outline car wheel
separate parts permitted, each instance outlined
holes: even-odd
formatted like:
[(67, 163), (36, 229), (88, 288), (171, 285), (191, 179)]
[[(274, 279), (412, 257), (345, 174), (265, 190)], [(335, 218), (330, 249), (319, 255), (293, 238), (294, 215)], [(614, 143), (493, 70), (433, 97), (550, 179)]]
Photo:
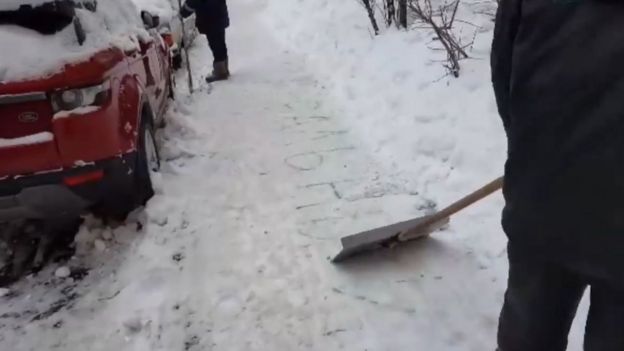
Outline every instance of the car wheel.
[(178, 70), (182, 68), (183, 63), (183, 59), (181, 51), (172, 57), (172, 65), (173, 69), (177, 71)]
[(105, 222), (111, 220), (117, 222), (122, 222), (126, 219), (128, 215), (138, 207), (143, 206), (153, 197), (154, 193), (153, 181), (157, 172), (160, 170), (160, 163), (158, 149), (157, 145), (155, 141), (153, 124), (149, 118), (143, 118), (138, 141), (138, 146), (134, 162), (134, 166), (130, 176), (122, 174), (118, 175), (120, 180), (113, 185), (113, 188), (109, 189), (109, 195), (104, 197), (101, 202), (92, 209), (93, 214), (97, 217), (102, 218)]
[[(175, 78), (175, 77), (173, 74), (173, 72), (169, 72), (168, 83), (167, 82), (168, 90), (168, 95), (169, 99), (174, 100), (176, 99), (176, 97), (174, 89), (176, 85)], [(163, 126), (160, 127), (164, 127), (164, 124)]]
[(155, 138), (155, 134), (152, 122), (148, 120), (144, 119), (142, 123), (139, 139), (139, 146), (137, 156), (135, 171), (135, 195), (135, 205), (140, 206), (145, 205), (149, 199), (153, 198), (154, 192), (154, 180), (155, 176), (160, 169), (160, 162), (159, 153)]

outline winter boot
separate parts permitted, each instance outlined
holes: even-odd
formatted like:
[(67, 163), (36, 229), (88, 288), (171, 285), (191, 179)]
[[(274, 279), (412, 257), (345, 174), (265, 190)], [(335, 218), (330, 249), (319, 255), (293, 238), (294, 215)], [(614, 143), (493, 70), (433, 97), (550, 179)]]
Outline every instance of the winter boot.
[(207, 77), (206, 78), (206, 83), (210, 83), (218, 81), (226, 80), (229, 78), (230, 74), (228, 64), (228, 60), (224, 60), (226, 61), (215, 62), (213, 66), (213, 71), (211, 75)]

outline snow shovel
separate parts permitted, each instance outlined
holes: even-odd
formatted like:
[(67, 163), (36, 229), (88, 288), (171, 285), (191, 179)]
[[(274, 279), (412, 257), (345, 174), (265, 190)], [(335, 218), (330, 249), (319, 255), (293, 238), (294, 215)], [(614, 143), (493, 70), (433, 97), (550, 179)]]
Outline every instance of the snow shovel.
[[(188, 48), (186, 42), (188, 38), (185, 26), (185, 21), (181, 14), (179, 14), (179, 18), (181, 22), (181, 26), (183, 38), (181, 44), (184, 44), (183, 48), (186, 59), (186, 65), (188, 76), (188, 83), (190, 94), (192, 95), (194, 91), (193, 78), (191, 67), (190, 58)], [(179, 10), (181, 10), (183, 5), (182, 4), (182, 0), (178, 0)]]
[(446, 208), (433, 214), (407, 221), (371, 230), (345, 237), (341, 239), (343, 247), (342, 251), (332, 260), (335, 263), (339, 263), (351, 257), (367, 251), (383, 248), (391, 248), (401, 243), (418, 239), (429, 236), (432, 233), (441, 229), (448, 224), (451, 216), (474, 204), (492, 194), (502, 188), (503, 184), (503, 177), (500, 177), (471, 194), (465, 197)]

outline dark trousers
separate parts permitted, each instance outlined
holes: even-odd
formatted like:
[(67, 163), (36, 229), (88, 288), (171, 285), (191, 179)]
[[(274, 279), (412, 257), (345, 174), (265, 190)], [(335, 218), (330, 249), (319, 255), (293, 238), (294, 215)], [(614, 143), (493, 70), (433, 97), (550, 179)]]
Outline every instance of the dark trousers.
[(226, 43), (226, 29), (219, 27), (217, 28), (211, 28), (206, 34), (206, 36), (214, 58), (214, 62), (222, 62), (228, 60), (228, 51)]
[(585, 339), (585, 351), (624, 351), (624, 291), (565, 268), (557, 264), (535, 260), (530, 254), (521, 255), (510, 255), (510, 268), (507, 292), (499, 323), (498, 340), (500, 351), (566, 351), (568, 334), (580, 301), (587, 287), (591, 285), (591, 304), (586, 326)]

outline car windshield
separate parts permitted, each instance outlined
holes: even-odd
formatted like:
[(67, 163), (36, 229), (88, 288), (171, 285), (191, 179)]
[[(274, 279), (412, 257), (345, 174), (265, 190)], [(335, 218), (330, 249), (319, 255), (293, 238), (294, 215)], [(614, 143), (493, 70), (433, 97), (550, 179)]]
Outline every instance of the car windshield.
[(62, 30), (73, 23), (76, 7), (85, 8), (94, 11), (96, 2), (92, 0), (83, 1), (61, 0), (43, 2), (37, 6), (29, 5), (16, 5), (16, 9), (4, 10), (0, 10), (0, 25), (15, 25), (34, 30), (42, 34), (48, 35), (56, 33)]

